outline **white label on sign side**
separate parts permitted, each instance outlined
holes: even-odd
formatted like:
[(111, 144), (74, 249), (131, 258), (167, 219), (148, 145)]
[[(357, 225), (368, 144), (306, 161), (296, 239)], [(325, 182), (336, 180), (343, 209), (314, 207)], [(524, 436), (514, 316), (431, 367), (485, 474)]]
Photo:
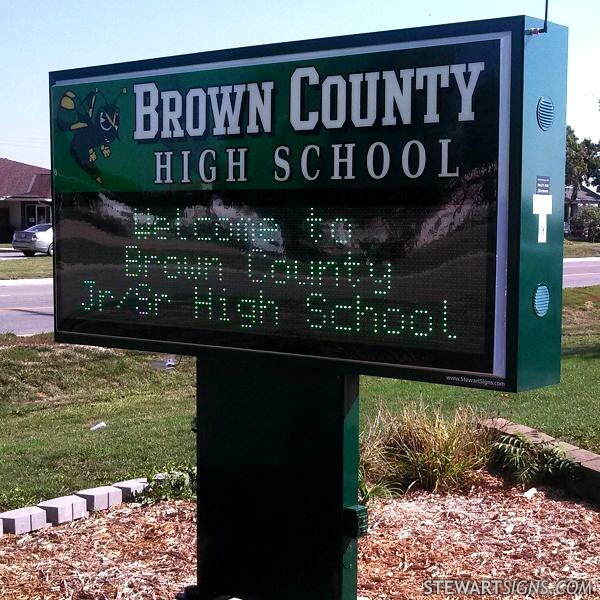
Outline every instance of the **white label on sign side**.
[(552, 196), (545, 194), (533, 194), (533, 214), (538, 216), (538, 243), (546, 243), (547, 239), (547, 219), (548, 215), (552, 214)]

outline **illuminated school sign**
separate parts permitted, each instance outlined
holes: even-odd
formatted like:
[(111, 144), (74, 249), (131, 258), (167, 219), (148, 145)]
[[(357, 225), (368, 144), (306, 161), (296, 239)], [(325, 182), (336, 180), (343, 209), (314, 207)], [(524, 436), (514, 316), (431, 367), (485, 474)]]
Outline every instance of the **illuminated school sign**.
[[(514, 30), (496, 29), (492, 20), (462, 34), (412, 30), (236, 50), (53, 73), (51, 79), (54, 190), (56, 223), (56, 335), (61, 340), (198, 354), (208, 348), (266, 352), (318, 360), (344, 370), (503, 389), (542, 384), (531, 379), (518, 382), (518, 337), (525, 322), (542, 325), (546, 347), (555, 344), (559, 288), (547, 252), (554, 253), (559, 215), (552, 211), (551, 193), (560, 201), (562, 175), (550, 158), (536, 175), (549, 185), (528, 195), (515, 167), (526, 153), (522, 137), (523, 101), (514, 91), (525, 75)], [(550, 271), (539, 280), (546, 288), (519, 291), (519, 240), (531, 224), (532, 257)], [(550, 316), (535, 314), (532, 297), (549, 291)], [(538, 208), (519, 219), (519, 207), (535, 195)], [(563, 111), (561, 94), (551, 89), (555, 108)], [(553, 129), (538, 132), (545, 144), (557, 133)], [(525, 300), (532, 314), (518, 314)], [(538, 235), (542, 215), (545, 239)]]

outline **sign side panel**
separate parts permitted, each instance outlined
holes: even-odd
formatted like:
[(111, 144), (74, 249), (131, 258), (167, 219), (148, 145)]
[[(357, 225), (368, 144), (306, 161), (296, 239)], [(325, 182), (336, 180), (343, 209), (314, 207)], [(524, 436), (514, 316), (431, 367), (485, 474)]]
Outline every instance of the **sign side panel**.
[[(523, 123), (523, 168), (522, 173), (519, 305), (518, 388), (522, 390), (558, 383), (560, 376), (561, 313), (562, 309), (562, 266), (566, 112), (567, 34), (566, 27), (548, 23), (548, 33), (525, 37)], [(539, 20), (529, 19), (526, 23), (526, 28), (543, 26)]]

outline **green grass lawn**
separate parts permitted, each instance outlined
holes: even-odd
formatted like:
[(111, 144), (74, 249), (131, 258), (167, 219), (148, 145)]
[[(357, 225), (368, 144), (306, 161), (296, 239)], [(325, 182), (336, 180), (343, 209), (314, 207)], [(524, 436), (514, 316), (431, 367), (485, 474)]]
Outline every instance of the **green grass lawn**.
[[(92, 486), (145, 475), (171, 465), (195, 462), (195, 437), (191, 429), (191, 420), (195, 412), (195, 360), (184, 356), (177, 369), (168, 372), (155, 370), (150, 366), (151, 354), (53, 344), (51, 333), (22, 339), (8, 334), (0, 336), (0, 510), (24, 505)], [(101, 421), (107, 422), (107, 428), (92, 432), (88, 428)]]
[(29, 258), (25, 258), (18, 260), (4, 260), (0, 262), (0, 280), (13, 279), (42, 278), (48, 278), (53, 276), (52, 257), (39, 255)]
[(564, 257), (567, 258), (596, 257), (600, 257), (600, 243), (595, 243), (579, 241), (565, 240), (564, 243)]
[[(0, 510), (17, 507), (88, 487), (157, 471), (174, 464), (195, 462), (195, 437), (189, 426), (195, 411), (195, 360), (185, 356), (174, 371), (157, 371), (151, 368), (152, 355), (126, 351), (54, 344), (50, 333), (23, 339), (6, 333), (0, 336)], [(380, 402), (397, 411), (405, 401), (420, 399), (429, 406), (439, 405), (448, 413), (460, 405), (469, 404), (486, 416), (500, 416), (541, 429), (554, 436), (600, 452), (600, 286), (565, 290), (562, 384), (518, 395), (371, 377), (361, 377), (361, 410), (363, 421), (376, 412)], [(104, 420), (108, 427), (91, 433), (89, 427)]]

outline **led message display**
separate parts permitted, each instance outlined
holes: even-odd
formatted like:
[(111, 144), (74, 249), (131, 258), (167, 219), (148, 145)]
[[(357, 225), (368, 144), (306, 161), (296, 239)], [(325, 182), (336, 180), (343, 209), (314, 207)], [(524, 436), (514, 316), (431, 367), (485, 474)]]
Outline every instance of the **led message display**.
[(283, 353), (345, 361), (359, 371), (380, 364), (504, 377), (507, 207), (507, 75), (510, 64), (501, 45), (503, 33), (300, 53), (275, 53), (268, 56), (196, 60), (176, 65), (161, 61), (68, 75), (55, 74), (51, 91), (56, 248), (56, 337), (81, 335), (90, 341), (157, 349), (169, 346), (190, 354), (205, 346)]

